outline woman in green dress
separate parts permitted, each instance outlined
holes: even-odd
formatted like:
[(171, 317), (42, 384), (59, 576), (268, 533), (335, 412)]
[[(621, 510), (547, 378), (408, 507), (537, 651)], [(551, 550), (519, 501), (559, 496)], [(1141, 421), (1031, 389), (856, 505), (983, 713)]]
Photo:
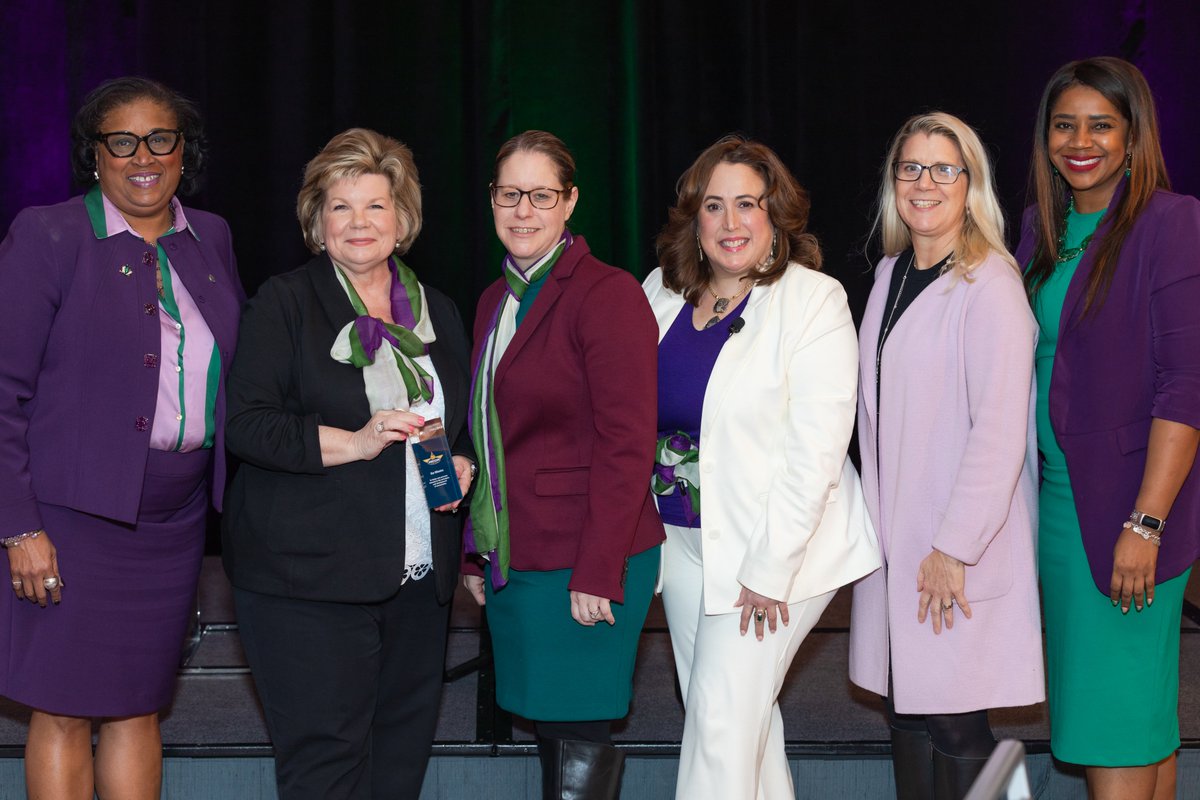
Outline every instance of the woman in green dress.
[(1154, 102), (1144, 78), (1135, 66), (1116, 58), (1094, 58), (1065, 65), (1048, 81), (1037, 116), (1030, 193), (1037, 203), (1026, 212), (1017, 259), (1026, 269), (1026, 282), (1041, 331), (1036, 353), (1038, 442), (1042, 458), (1039, 559), (1046, 632), (1052, 752), (1059, 760), (1084, 765), (1091, 798), (1155, 799), (1175, 797), (1175, 750), (1180, 742), (1177, 716), (1180, 615), (1190, 567), (1200, 549), (1200, 481), (1193, 468), (1200, 432), (1200, 264), (1200, 201), (1171, 193), (1159, 142)]

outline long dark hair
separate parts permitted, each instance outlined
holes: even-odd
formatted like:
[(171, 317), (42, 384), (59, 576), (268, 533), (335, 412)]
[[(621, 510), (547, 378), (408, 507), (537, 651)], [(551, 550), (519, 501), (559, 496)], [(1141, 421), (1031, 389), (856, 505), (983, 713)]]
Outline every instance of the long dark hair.
[(191, 100), (158, 82), (145, 78), (131, 76), (118, 78), (104, 82), (89, 93), (73, 119), (71, 130), (72, 147), (71, 156), (73, 174), (77, 182), (87, 186), (95, 181), (94, 174), (97, 167), (95, 137), (105, 117), (117, 108), (141, 100), (149, 100), (170, 111), (175, 118), (177, 127), (183, 131), (183, 173), (178, 192), (186, 195), (194, 193), (201, 184), (200, 178), (207, 159), (207, 142), (204, 137), (203, 120), (198, 108)]
[(1035, 226), (1036, 248), (1025, 278), (1028, 291), (1033, 295), (1052, 274), (1056, 265), (1056, 245), (1065, 228), (1065, 219), (1070, 186), (1064, 178), (1051, 168), (1047, 145), (1051, 111), (1064, 91), (1074, 86), (1084, 86), (1095, 90), (1111, 103), (1129, 123), (1130, 155), (1130, 175), (1113, 214), (1105, 224), (1108, 230), (1096, 243), (1096, 259), (1087, 283), (1084, 310), (1085, 315), (1102, 305), (1112, 282), (1119, 254), (1125, 239), (1157, 189), (1171, 189), (1160, 145), (1155, 105), (1147, 82), (1137, 67), (1119, 58), (1099, 57), (1067, 63), (1053, 75), (1044, 90), (1037, 116), (1028, 191), (1029, 201), (1037, 204), (1038, 214)]

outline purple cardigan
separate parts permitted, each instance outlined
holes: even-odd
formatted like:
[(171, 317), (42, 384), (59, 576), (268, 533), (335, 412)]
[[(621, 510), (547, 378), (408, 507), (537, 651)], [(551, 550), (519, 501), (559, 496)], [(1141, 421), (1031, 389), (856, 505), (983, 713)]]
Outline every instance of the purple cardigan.
[[(127, 523), (137, 520), (159, 380), (160, 335), (152, 248), (131, 234), (98, 239), (81, 196), (57, 205), (23, 209), (0, 246), (0, 388), (0, 535), (7, 536), (43, 527), (37, 502), (56, 504)], [(243, 292), (237, 273), (228, 226), (222, 218), (202, 211), (187, 209), (188, 230), (160, 238), (171, 263), (200, 308), (222, 354), (211, 483), (214, 504), (219, 508), (225, 480), (224, 435), (224, 382), (233, 353)]]
[[(1098, 247), (1087, 250), (1067, 290), (1049, 394), (1049, 413), (1054, 432), (1066, 458), (1085, 547), (1095, 582), (1102, 593), (1109, 594), (1115, 542), (1134, 505), (1144, 474), (1151, 418), (1161, 418), (1200, 428), (1200, 242), (1200, 200), (1158, 190), (1123, 243), (1111, 286), (1103, 305), (1084, 320), (1084, 295)], [(1200, 471), (1194, 466), (1172, 506), (1157, 563), (1156, 583), (1178, 576), (1192, 564), (1200, 551)], [(1018, 263), (1028, 265), (1035, 249), (1036, 206), (1024, 214), (1021, 241), (1016, 253)], [(1110, 229), (1116, 206), (1126, 186), (1123, 179), (1097, 232), (1097, 240)]]

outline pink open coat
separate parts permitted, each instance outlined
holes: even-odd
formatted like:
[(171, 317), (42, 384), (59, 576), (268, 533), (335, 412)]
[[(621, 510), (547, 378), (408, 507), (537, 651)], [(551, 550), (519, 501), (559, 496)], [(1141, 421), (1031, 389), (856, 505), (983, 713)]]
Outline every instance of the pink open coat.
[[(850, 679), (876, 694), (888, 694), (889, 644), (897, 713), (952, 713), (1036, 703), (1044, 699), (1043, 668), (1036, 572), (1037, 463), (1033, 358), (1037, 331), (1018, 272), (994, 253), (974, 269), (970, 282), (947, 272), (925, 289), (895, 323), (882, 354), (882, 394), (876, 406), (876, 350), (895, 258), (881, 261), (860, 331), (860, 382), (858, 430), (866, 505), (877, 532), (885, 565), (855, 585), (850, 640)], [(965, 591), (974, 616), (968, 621), (956, 606), (953, 629), (934, 635), (930, 621), (918, 624), (917, 568), (934, 547), (966, 563)]]

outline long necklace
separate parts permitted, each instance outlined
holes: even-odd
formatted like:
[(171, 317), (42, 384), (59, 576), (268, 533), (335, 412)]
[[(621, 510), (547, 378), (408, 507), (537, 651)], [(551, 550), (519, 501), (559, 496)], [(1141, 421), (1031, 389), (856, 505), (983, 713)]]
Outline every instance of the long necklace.
[(1100, 224), (1103, 220), (1104, 211), (1097, 221), (1096, 228), (1084, 238), (1077, 247), (1069, 248), (1065, 247), (1067, 220), (1074, 209), (1074, 196), (1072, 195), (1068, 203), (1067, 209), (1064, 215), (1062, 230), (1058, 238), (1058, 245), (1056, 263), (1060, 264), (1068, 262), (1081, 257), (1088, 247)]
[(915, 260), (915, 249), (906, 267), (895, 299), (877, 345), (875, 367), (876, 389), (878, 394), (880, 381), (882, 352), (884, 345), (893, 325), (898, 307), (904, 294), (904, 288), (908, 277)]
[(737, 293), (730, 297), (719, 297), (712, 288), (711, 283), (706, 287), (714, 299), (712, 310), (715, 314), (706, 323), (704, 327), (706, 329), (710, 328), (720, 322), (722, 316), (729, 308), (732, 303), (743, 295), (750, 288), (750, 283), (748, 280)]

